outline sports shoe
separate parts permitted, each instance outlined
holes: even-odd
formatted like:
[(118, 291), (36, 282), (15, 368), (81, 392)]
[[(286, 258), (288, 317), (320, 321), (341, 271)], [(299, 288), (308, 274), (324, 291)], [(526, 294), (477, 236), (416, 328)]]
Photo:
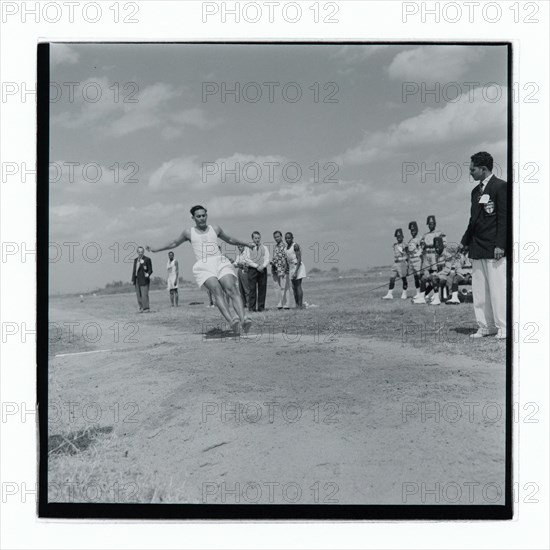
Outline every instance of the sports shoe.
[(426, 300), (424, 295), (423, 294), (419, 294), (419, 295), (414, 297), (412, 301), (413, 304), (426, 304)]
[(438, 293), (435, 293), (433, 297), (430, 303), (430, 304), (435, 306), (436, 305), (441, 305), (441, 303), (440, 298)]
[(401, 295), (401, 299), (406, 299), (408, 298), (407, 293), (406, 289), (405, 291), (404, 289)]
[(388, 292), (384, 297), (383, 295), (382, 299), (387, 300), (391, 300), (393, 299), (393, 295), (389, 290)]

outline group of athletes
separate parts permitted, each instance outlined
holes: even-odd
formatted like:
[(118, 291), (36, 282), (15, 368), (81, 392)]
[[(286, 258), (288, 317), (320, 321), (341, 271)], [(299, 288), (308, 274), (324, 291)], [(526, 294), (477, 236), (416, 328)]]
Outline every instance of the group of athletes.
[(461, 252), (447, 245), (446, 236), (442, 231), (436, 229), (436, 219), (434, 215), (429, 215), (426, 221), (429, 231), (419, 237), (417, 221), (411, 221), (408, 227), (411, 234), (410, 240), (405, 245), (403, 232), (401, 228), (394, 230), (397, 242), (393, 244), (394, 258), (388, 292), (382, 299), (389, 300), (393, 299), (396, 278), (402, 279), (403, 288), (401, 298), (407, 300), (408, 276), (413, 275), (415, 284), (416, 293), (412, 300), (413, 304), (422, 304), (439, 305), (444, 302), (450, 305), (456, 305), (460, 304), (458, 292), (459, 285), (466, 283), (468, 278), (465, 268), (469, 264), (466, 256)]

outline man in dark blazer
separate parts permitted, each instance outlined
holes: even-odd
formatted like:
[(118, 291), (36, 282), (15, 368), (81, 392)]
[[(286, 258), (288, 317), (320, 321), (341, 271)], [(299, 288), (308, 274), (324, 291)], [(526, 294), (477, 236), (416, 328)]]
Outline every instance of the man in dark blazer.
[(149, 312), (149, 291), (150, 279), (153, 272), (152, 263), (150, 258), (144, 256), (144, 248), (140, 245), (137, 250), (138, 254), (138, 257), (134, 259), (132, 274), (132, 283), (135, 286), (137, 299), (139, 307), (139, 312)]
[(475, 314), (479, 330), (470, 336), (474, 338), (495, 335), (497, 339), (505, 340), (507, 335), (506, 318), (506, 254), (510, 251), (507, 241), (507, 183), (492, 174), (493, 158), (488, 152), (478, 152), (471, 157), (470, 174), (474, 180), (480, 182), (471, 192), (471, 211), (469, 224), (458, 248), (467, 251), (472, 262), (472, 288)]

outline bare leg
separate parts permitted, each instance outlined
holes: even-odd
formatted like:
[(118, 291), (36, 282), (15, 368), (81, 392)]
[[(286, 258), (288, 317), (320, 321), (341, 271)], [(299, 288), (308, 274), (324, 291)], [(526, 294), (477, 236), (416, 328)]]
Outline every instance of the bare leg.
[(296, 307), (298, 306), (298, 301), (296, 291), (296, 280), (292, 279), (291, 280), (292, 290), (295, 303)]
[(282, 285), (283, 279), (277, 274), (273, 276), (273, 280), (275, 284), (277, 289), (277, 293), (279, 296), (278, 305), (277, 303), (277, 308), (280, 309), (282, 308), (283, 292), (284, 290)]
[(295, 282), (296, 287), (295, 285), (296, 291), (295, 289), (297, 300), (297, 304), (300, 309), (303, 308), (303, 299), (302, 280), (298, 278)]
[(224, 291), (220, 283), (216, 277), (211, 277), (207, 279), (203, 285), (210, 292), (213, 299), (214, 303), (218, 308), (223, 317), (227, 320), (228, 323), (231, 323), (232, 317), (227, 307), (224, 295)]
[(237, 286), (237, 279), (231, 275), (225, 275), (218, 281), (225, 292), (225, 293), (230, 303), (231, 303), (241, 322), (243, 321), (245, 317), (243, 305), (241, 296)]
[(245, 311), (243, 305), (242, 298), (234, 277), (230, 275), (225, 275), (220, 280), (220, 284), (224, 289), (228, 297), (231, 301), (234, 309), (238, 316), (238, 320), (236, 317), (231, 324), (231, 326), (235, 331), (239, 331), (239, 322), (240, 322), (242, 329), (245, 334), (249, 331), (252, 321), (249, 317), (245, 315)]
[(288, 303), (289, 281), (289, 274), (285, 274), (280, 277), (280, 278), (282, 285), (282, 289), (281, 293), (282, 297), (281, 299), (282, 305), (283, 308), (288, 307)]

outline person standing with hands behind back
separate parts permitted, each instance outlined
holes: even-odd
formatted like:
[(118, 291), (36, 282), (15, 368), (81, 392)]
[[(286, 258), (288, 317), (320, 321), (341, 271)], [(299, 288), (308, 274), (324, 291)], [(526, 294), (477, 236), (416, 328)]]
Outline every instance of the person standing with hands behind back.
[(494, 335), (498, 340), (505, 340), (507, 335), (506, 304), (506, 262), (507, 240), (507, 183), (493, 175), (493, 158), (488, 152), (479, 152), (471, 156), (470, 174), (474, 180), (481, 182), (471, 191), (471, 212), (468, 226), (458, 249), (468, 252), (472, 265), (472, 287), (475, 317), (479, 327), (477, 332), (470, 335), (471, 339)]
[(149, 293), (150, 277), (153, 272), (151, 259), (145, 256), (143, 246), (139, 246), (137, 250), (138, 254), (138, 257), (134, 259), (132, 275), (132, 283), (135, 287), (137, 299), (139, 307), (139, 313), (150, 311), (149, 302)]
[(265, 245), (261, 244), (261, 234), (257, 231), (253, 231), (252, 236), (254, 247), (249, 251), (248, 268), (249, 296), (249, 311), (256, 311), (256, 305), (258, 313), (264, 311), (265, 307), (267, 284), (267, 267), (270, 261), (269, 251)]

